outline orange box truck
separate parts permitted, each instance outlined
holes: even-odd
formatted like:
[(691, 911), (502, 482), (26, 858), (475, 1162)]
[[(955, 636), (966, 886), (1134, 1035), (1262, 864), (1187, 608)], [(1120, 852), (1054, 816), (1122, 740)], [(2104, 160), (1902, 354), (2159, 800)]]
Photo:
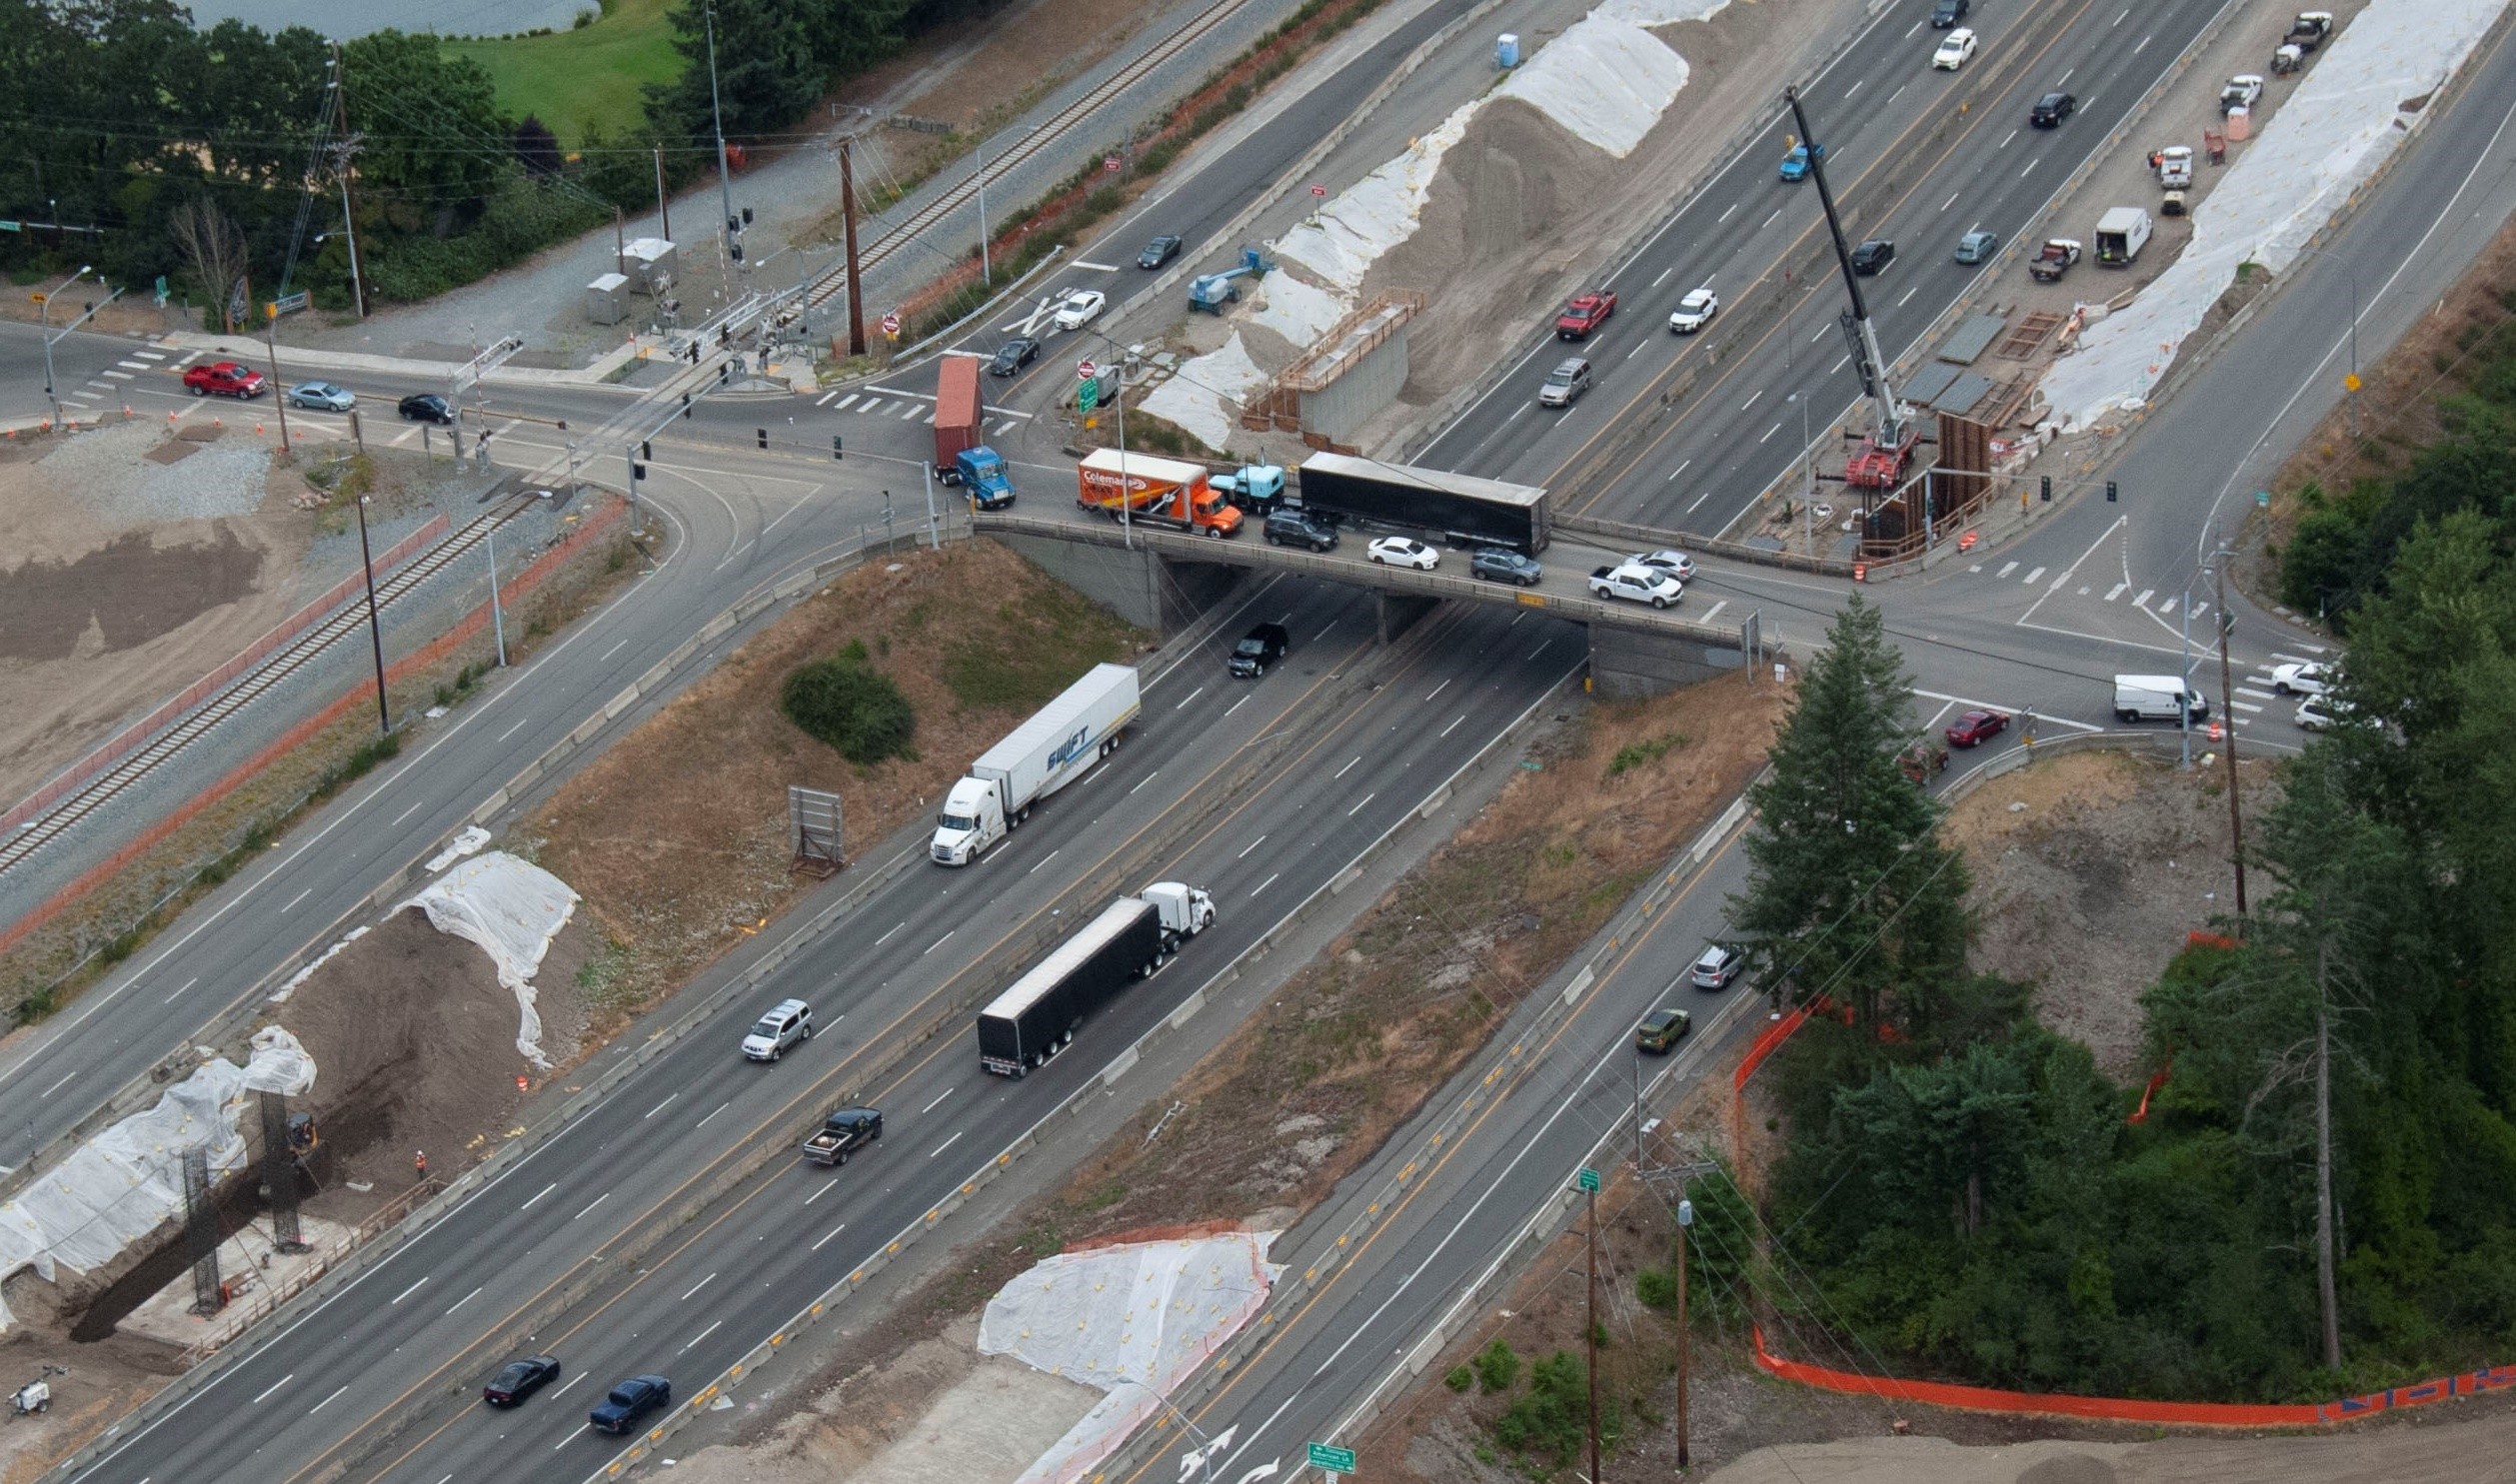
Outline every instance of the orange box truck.
[(1088, 456), (1079, 467), (1079, 506), (1120, 518), (1123, 508), (1133, 522), (1227, 538), (1239, 534), (1245, 514), (1211, 486), (1209, 471), (1201, 465), (1106, 449)]

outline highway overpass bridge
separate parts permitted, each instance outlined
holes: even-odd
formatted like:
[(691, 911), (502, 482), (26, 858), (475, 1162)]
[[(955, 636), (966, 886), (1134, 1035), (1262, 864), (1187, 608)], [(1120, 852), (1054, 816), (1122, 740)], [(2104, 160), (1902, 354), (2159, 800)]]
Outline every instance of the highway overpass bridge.
[(1633, 698), (1654, 695), (1753, 663), (1769, 663), (1777, 653), (1752, 610), (1731, 623), (1706, 623), (1673, 610), (1593, 599), (1583, 586), (1588, 571), (1618, 554), (1559, 541), (1548, 549), (1548, 575), (1533, 589), (1477, 580), (1464, 575), (1465, 553), (1452, 553), (1444, 571), (1424, 572), (1369, 563), (1361, 540), (1350, 539), (1326, 554), (1269, 545), (1253, 530), (1229, 541), (1140, 526), (1127, 529), (1100, 515), (1077, 510), (1054, 513), (976, 513), (976, 533), (999, 541), (1142, 628), (1176, 629), (1220, 596), (1244, 570), (1295, 573), (1376, 591), (1381, 638), (1393, 639), (1442, 601), (1480, 603), (1533, 611), (1586, 628), (1590, 638), (1592, 684), (1599, 695)]

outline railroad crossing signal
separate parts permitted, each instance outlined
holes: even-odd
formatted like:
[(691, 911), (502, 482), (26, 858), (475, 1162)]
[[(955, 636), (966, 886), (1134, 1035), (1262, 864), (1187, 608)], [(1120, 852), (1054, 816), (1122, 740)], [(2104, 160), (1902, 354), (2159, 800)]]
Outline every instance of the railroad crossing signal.
[(1331, 1474), (1349, 1474), (1355, 1472), (1356, 1456), (1354, 1450), (1311, 1442), (1306, 1445), (1308, 1465)]

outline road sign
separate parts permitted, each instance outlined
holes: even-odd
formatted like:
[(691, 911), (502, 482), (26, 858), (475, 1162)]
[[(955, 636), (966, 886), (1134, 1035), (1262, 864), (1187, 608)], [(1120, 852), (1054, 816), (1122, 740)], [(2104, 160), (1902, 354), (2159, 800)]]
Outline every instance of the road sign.
[(283, 315), (303, 311), (310, 306), (310, 294), (303, 291), (282, 296), (267, 305), (268, 317), (276, 319)]
[(1578, 1171), (1577, 1182), (1578, 1187), (1582, 1192), (1595, 1193), (1601, 1189), (1601, 1177), (1599, 1171), (1584, 1166)]
[(895, 313), (885, 313), (880, 320), (880, 327), (885, 336), (897, 336), (901, 331), (902, 325), (899, 315)]
[(1080, 380), (1087, 381), (1094, 381), (1098, 379), (1099, 372), (1095, 362), (1086, 358), (1078, 363), (1078, 375)]
[(1353, 1450), (1311, 1442), (1306, 1445), (1308, 1465), (1326, 1472), (1348, 1474), (1355, 1472), (1356, 1456)]
[(2266, 490), (2255, 491), (2255, 503), (2258, 508), (2267, 508), (2270, 502), (2270, 493)]
[(1323, 185), (1314, 183), (1308, 188), (1311, 195), (1315, 198), (1325, 198), (1327, 191)]
[(32, 292), (27, 296), (30, 303), (41, 305), (48, 301), (49, 295), (43, 292)]
[(2345, 389), (2354, 394), (2362, 389), (2362, 384), (2361, 380), (2356, 373), (2349, 373), (2345, 375), (2344, 382)]
[(1105, 156), (1104, 165), (1105, 170), (1110, 173), (1118, 173), (1122, 167), (1121, 157), (1117, 155)]

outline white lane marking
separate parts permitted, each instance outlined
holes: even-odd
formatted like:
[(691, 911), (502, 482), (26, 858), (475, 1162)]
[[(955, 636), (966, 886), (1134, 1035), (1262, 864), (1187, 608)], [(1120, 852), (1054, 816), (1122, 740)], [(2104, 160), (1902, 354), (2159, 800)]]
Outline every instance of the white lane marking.
[(2006, 580), (2009, 576), (2019, 565), (2015, 560), (2003, 565), (1995, 575), (1996, 580)]
[(1048, 856), (1044, 857), (1025, 873), (1027, 875), (1035, 872), (1047, 864), (1061, 852), (1062, 846), (1051, 851)]
[(905, 920), (877, 939), (876, 946), (880, 946), (907, 926)]
[(1963, 191), (1952, 192), (1951, 197), (1945, 202), (1940, 210), (1943, 214), (1950, 209), (1961, 196)]
[(2118, 600), (2123, 592), (2129, 587), (2129, 583), (2117, 583), (2107, 593), (2103, 601), (2111, 603)]
[(1716, 603), (1703, 614), (1701, 622), (1709, 624), (1726, 606), (1729, 600), (1724, 599)]
[(519, 1210), (529, 1210), (533, 1205), (556, 1189), (556, 1181), (553, 1181), (519, 1207)]
[(1149, 773), (1128, 791), (1129, 796), (1154, 780), (1159, 774), (1159, 768)]
[(52, 1093), (77, 1075), (76, 1070), (65, 1074), (39, 1094), (39, 1098), (48, 1098)]
[(2023, 179), (2033, 171), (2037, 164), (2037, 160), (2031, 159), (2019, 173), (2019, 178)]
[(1904, 293), (1897, 301), (1897, 307), (1901, 308), (1905, 304), (1918, 292), (1919, 286), (1917, 282)]
[(2119, 26), (2123, 20), (2127, 18), (2131, 12), (2131, 8), (2126, 8), (2122, 13), (2117, 16), (2111, 26)]
[(951, 929), (922, 952), (921, 956), (926, 956), (942, 946), (952, 936), (957, 932), (957, 928)]
[(932, 412), (919, 403), (912, 402), (904, 406), (898, 416), (903, 420), (916, 420), (922, 412), (931, 418)]
[(285, 1386), (294, 1379), (293, 1371), (268, 1388), (254, 1399), (254, 1404), (258, 1404)]
[(348, 1386), (346, 1383), (309, 1410), (309, 1415), (320, 1411), (333, 1400), (337, 1399), (348, 1390)]
[(2016, 138), (2019, 131), (2014, 127), (1996, 148), (2001, 149), (2005, 149), (2008, 143), (2012, 142)]
[(1200, 686), (1187, 697), (1175, 705), (1175, 711), (1183, 709), (1202, 696), (1205, 686)]
[(1716, 225), (1724, 223), (1737, 211), (1739, 203), (1734, 202), (1720, 214), (1716, 221)]
[(1713, 492), (1710, 488), (1706, 488), (1688, 507), (1685, 514), (1690, 516), (1696, 507), (1700, 506)]
[(393, 1299), (389, 1304), (396, 1305), (430, 1281), (433, 1275), (429, 1275), (421, 1278), (410, 1285)]
[(1436, 698), (1452, 682), (1448, 679), (1444, 679), (1425, 699), (1427, 704)]
[(482, 1291), (483, 1287), (477, 1287), (459, 1300), (445, 1312), (449, 1316)]
[(2132, 54), (2135, 57), (2142, 52), (2153, 38), (2153, 36), (2144, 36), (2140, 42), (2136, 45)]
[(598, 663), (606, 662), (629, 642), (626, 638), (619, 641), (598, 658)]
[(687, 1301), (720, 1274), (712, 1271), (709, 1275), (701, 1280), (683, 1295), (681, 1301)]
[(1663, 270), (1652, 282), (1650, 287), (1656, 289), (1673, 273), (1673, 264), (1668, 268)]
[(1358, 754), (1332, 774), (1332, 780), (1339, 779), (1354, 766), (1359, 763), (1360, 759)]
[(646, 1114), (642, 1116), (642, 1121), (651, 1119), (679, 1096), (678, 1090), (668, 1094)]
[(397, 826), (411, 815), (425, 805), (426, 800), (421, 800), (409, 806), (392, 820), (389, 824), (389, 828)]
[(301, 891), (286, 904), (281, 910), (283, 915), (291, 910), (298, 904), (302, 902), (311, 891), (311, 886)]
[(165, 359), (164, 353), (145, 350), (134, 350), (133, 355), (145, 361), (152, 362), (159, 362)]
[(2075, 71), (2075, 66), (2065, 70), (2056, 81), (2054, 88), (2058, 89), (2064, 86)]
[(1376, 791), (1367, 794), (1347, 811), (1347, 818), (1351, 817), (1376, 797)]
[(509, 728), (495, 740), (499, 742), (504, 742), (529, 722), (530, 718), (523, 718)]
[(1739, 410), (1742, 413), (1748, 410), (1761, 395), (1761, 388), (1759, 388), (1742, 404)]
[(2168, 616), (2173, 614), (2180, 600), (2178, 597), (2168, 597), (2161, 602), (2155, 612), (2160, 616)]
[(1848, 364), (1849, 354), (1845, 353), (1829, 370), (1827, 375), (1831, 376), (1839, 372)]
[(826, 407), (841, 394), (838, 389), (834, 389), (824, 395), (815, 403), (816, 409)]
[(846, 1223), (842, 1223), (836, 1227), (811, 1246), (810, 1251), (817, 1251), (842, 1232), (845, 1228)]
[(928, 1157), (932, 1159), (948, 1149), (963, 1136), (963, 1131), (956, 1131), (950, 1138), (930, 1152)]
[(1777, 207), (1760, 226), (1758, 230), (1760, 232), (1770, 228), (1776, 222), (1781, 214), (1781, 209)]
[(1332, 620), (1314, 635), (1311, 642), (1314, 644), (1324, 639), (1326, 635), (1334, 629), (1340, 620)]
[(1906, 90), (1906, 86), (1900, 85), (1885, 103), (1891, 106), (1895, 100), (1901, 96), (1902, 92)]
[(948, 1088), (944, 1093), (940, 1094), (937, 1098), (921, 1109), (921, 1114), (930, 1113), (937, 1107), (950, 1098), (954, 1089)]
[(2048, 569), (2044, 566), (2039, 565), (2031, 570), (2022, 581), (2026, 585), (2034, 585)]
[[(874, 413), (883, 405), (884, 399), (880, 398), (870, 398), (857, 410), (862, 413), (870, 415)], [(840, 407), (845, 408), (846, 404), (842, 403)]]
[(2235, 710), (2258, 715), (2263, 710), (2261, 706), (2239, 701), (2230, 701), (2230, 706)]
[(1228, 708), (1225, 714), (1226, 720), (1251, 699), (1251, 694), (1245, 694), (1242, 698), (1234, 703), (1232, 707)]
[(1766, 442), (1777, 433), (1782, 425), (1778, 421), (1756, 442), (1760, 445)]
[(127, 382), (135, 379), (130, 372), (118, 371), (109, 369), (101, 373), (104, 378)]
[(199, 982), (199, 975), (187, 980), (187, 981), (166, 997), (164, 1003), (172, 1003), (174, 999)]
[[(577, 1375), (573, 1376), (552, 1391), (550, 1395), (554, 1398), (586, 1378), (587, 1372), (580, 1371)], [(449, 1484), (453, 1476), (449, 1475), (438, 1484)]]
[(1444, 739), (1459, 726), (1464, 722), (1463, 714), (1458, 717), (1438, 735), (1438, 739)]
[(1278, 878), (1280, 872), (1271, 874), (1249, 894), (1254, 898)]
[(607, 1191), (580, 1211), (573, 1219), (580, 1219), (589, 1213), (609, 1198), (611, 1192)]
[(1861, 79), (1854, 82), (1846, 91), (1844, 97), (1847, 102), (1861, 87), (1865, 79)]
[(837, 1181), (835, 1177), (827, 1181), (823, 1187), (807, 1198), (804, 1204), (808, 1206), (836, 1187)]
[(1639, 355), (1642, 351), (1650, 346), (1652, 342), (1648, 340), (1644, 340), (1637, 343), (1624, 359), (1629, 361)]

